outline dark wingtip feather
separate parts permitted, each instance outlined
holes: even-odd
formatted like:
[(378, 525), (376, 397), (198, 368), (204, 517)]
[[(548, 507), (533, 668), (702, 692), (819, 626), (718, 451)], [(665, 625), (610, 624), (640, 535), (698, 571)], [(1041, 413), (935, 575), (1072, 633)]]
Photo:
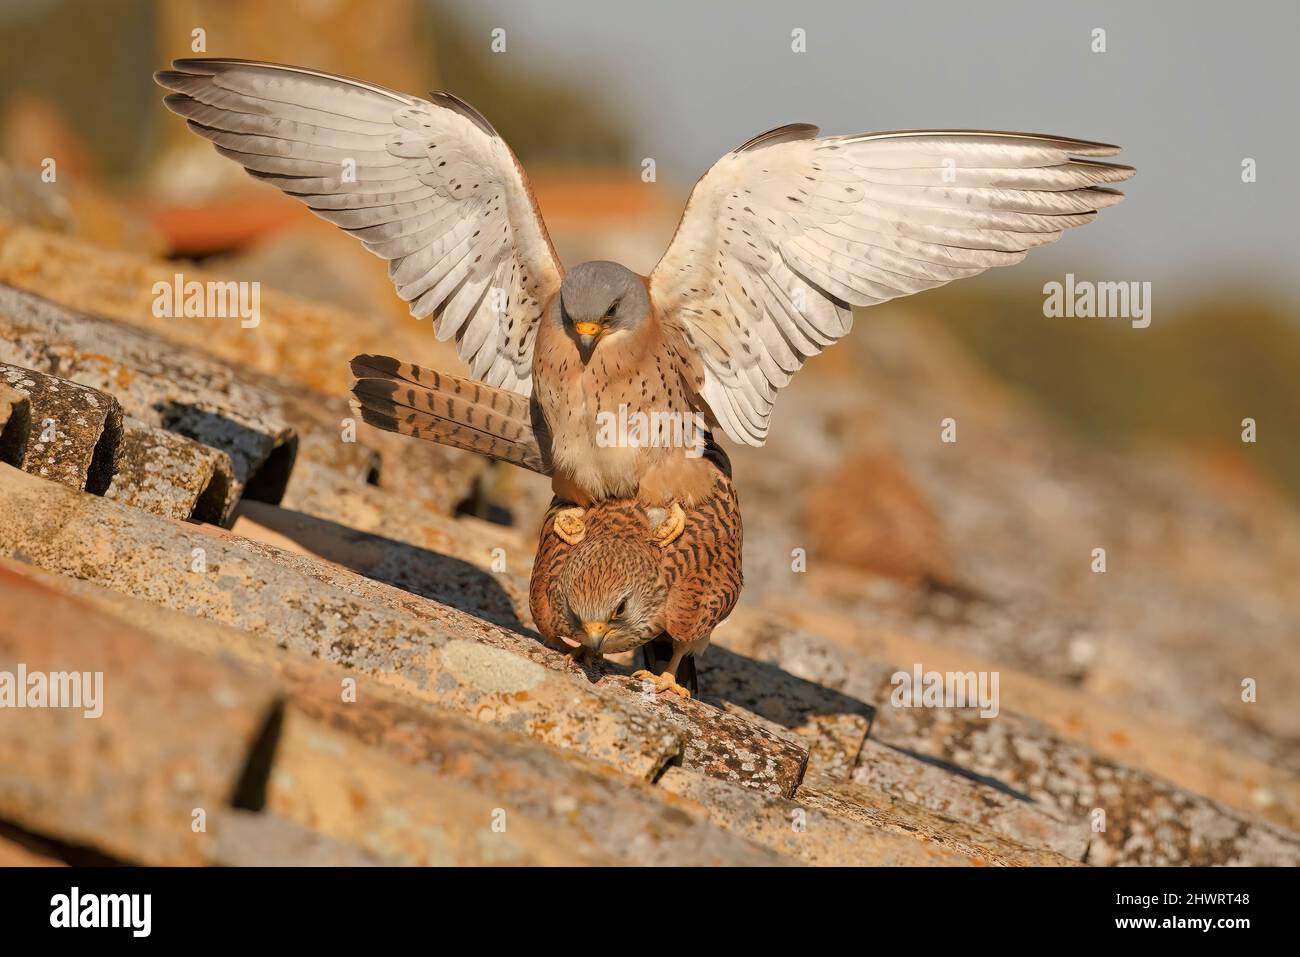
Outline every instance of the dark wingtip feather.
[(297, 70), (301, 68), (264, 61), (235, 58), (209, 57), (178, 58), (172, 62), (173, 68), (192, 74), (199, 74), (213, 76), (220, 72), (220, 67), (243, 66), (281, 68)]
[(499, 138), (498, 133), (484, 115), (469, 103), (454, 94), (444, 91), (433, 91), (429, 94), (431, 100), (434, 104), (451, 110), (469, 119), (490, 137)]
[(154, 71), (153, 78), (156, 84), (166, 89), (173, 90), (176, 84), (190, 77), (190, 75), (173, 69)]
[(740, 153), (789, 142), (816, 138), (820, 130), (817, 126), (807, 123), (791, 123), (768, 130), (753, 137), (732, 151), (734, 153)]
[(189, 95), (182, 93), (169, 93), (163, 97), (164, 104), (170, 111), (179, 115), (188, 117), (190, 106), (195, 102)]

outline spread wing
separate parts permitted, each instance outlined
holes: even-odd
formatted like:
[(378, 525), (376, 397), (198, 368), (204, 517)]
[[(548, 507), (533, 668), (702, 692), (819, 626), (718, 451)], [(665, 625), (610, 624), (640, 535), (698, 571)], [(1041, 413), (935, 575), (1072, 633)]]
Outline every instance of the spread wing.
[(164, 99), (169, 109), (187, 118), (190, 129), (213, 142), (220, 153), (239, 162), (253, 176), (273, 184), (361, 240), (366, 248), (389, 261), (389, 276), (417, 319), (433, 315), (439, 340), (455, 337), (459, 354), (475, 376), (491, 385), (530, 393), (532, 343), (544, 304), (559, 287), (562, 272), (525, 175), (507, 145), (474, 109), (449, 94), (433, 94), (432, 102), (330, 74), (268, 63), (223, 59), (184, 59), (156, 75), (157, 83), (174, 92)]
[(1133, 169), (1090, 159), (1118, 153), (1117, 147), (1066, 138), (1018, 133), (911, 131), (816, 138), (817, 128), (799, 123), (761, 135), (718, 161), (695, 187), (671, 244), (649, 279), (652, 303), (698, 358), (703, 377), (697, 389), (716, 421), (735, 442), (763, 445), (776, 393), (807, 360), (849, 332), (853, 306), (872, 305), (1022, 260), (1029, 249), (1056, 241), (1066, 229), (1092, 221), (1098, 210), (1121, 200), (1122, 194), (1099, 185), (1129, 179)]

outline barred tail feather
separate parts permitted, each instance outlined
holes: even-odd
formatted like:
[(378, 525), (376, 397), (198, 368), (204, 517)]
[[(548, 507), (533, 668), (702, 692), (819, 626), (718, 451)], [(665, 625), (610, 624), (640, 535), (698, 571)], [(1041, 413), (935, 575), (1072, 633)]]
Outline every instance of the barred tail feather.
[(355, 377), (352, 405), (366, 423), (382, 429), (470, 451), (549, 475), (551, 471), (548, 441), (542, 420), (529, 398), (513, 391), (492, 387), (481, 382), (426, 369), (385, 356), (359, 355), (353, 359), (350, 366)]

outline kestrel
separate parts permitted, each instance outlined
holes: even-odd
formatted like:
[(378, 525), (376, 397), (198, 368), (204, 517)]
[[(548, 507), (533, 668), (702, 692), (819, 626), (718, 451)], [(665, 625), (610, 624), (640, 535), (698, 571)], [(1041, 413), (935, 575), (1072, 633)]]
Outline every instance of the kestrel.
[(566, 504), (556, 499), (544, 520), (530, 587), (530, 608), (539, 631), (554, 646), (566, 638), (579, 643), (579, 649), (591, 655), (611, 654), (642, 647), (648, 668), (633, 675), (654, 682), (657, 692), (671, 692), (686, 697), (697, 690), (694, 656), (706, 649), (714, 628), (732, 612), (742, 589), (740, 512), (724, 454), (719, 457), (709, 456), (714, 483), (706, 499), (686, 513), (683, 532), (664, 548), (654, 538), (654, 529), (666, 518), (663, 507), (646, 507), (635, 498), (605, 499), (587, 508), (582, 520), (585, 534), (575, 546), (551, 532), (552, 523), (564, 516)]
[[(533, 398), (556, 495), (580, 508), (607, 498), (635, 497), (644, 505), (670, 508), (661, 545), (680, 532), (687, 509), (708, 498), (714, 487), (710, 465), (689, 442), (602, 442), (602, 417), (620, 414), (698, 415), (742, 445), (765, 443), (777, 393), (810, 358), (850, 332), (853, 307), (872, 305), (1022, 260), (1029, 249), (1053, 242), (1123, 196), (1103, 185), (1130, 178), (1133, 169), (1096, 160), (1119, 152), (1115, 146), (1056, 136), (982, 131), (906, 131), (819, 137), (816, 126), (792, 123), (759, 135), (724, 156), (696, 183), (669, 248), (648, 277), (609, 262), (584, 263), (565, 273), (552, 246), (524, 172), (504, 141), (477, 111), (448, 92), (424, 100), (366, 83), (305, 69), (238, 60), (185, 59), (155, 77), (172, 92), (165, 102), (222, 153), (353, 234), (389, 264), (390, 278), (416, 318), (432, 317), (439, 339), (453, 338), (474, 378)], [(437, 399), (407, 388), (411, 411), (437, 404)]]
[[(705, 500), (681, 515), (682, 533), (665, 543), (660, 528), (672, 520), (672, 508), (648, 507), (632, 497), (594, 502), (580, 519), (557, 498), (545, 516), (530, 585), (530, 606), (537, 629), (551, 646), (592, 656), (644, 648), (647, 666), (661, 669), (636, 673), (655, 682), (657, 690), (686, 695), (696, 687), (694, 657), (707, 647), (713, 628), (733, 610), (742, 589), (742, 522), (728, 457), (717, 444), (709, 441), (701, 457), (713, 483)], [(354, 405), (366, 423), (458, 447), (550, 475), (549, 441), (535, 405), (518, 393), (380, 356), (361, 355), (353, 359)], [(577, 649), (565, 645), (564, 638), (577, 643)]]

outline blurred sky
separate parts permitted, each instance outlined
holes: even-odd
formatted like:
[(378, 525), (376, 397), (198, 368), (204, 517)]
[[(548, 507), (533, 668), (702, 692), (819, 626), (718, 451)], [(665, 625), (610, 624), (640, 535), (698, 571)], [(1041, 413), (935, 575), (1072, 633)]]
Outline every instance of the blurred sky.
[[(539, 113), (572, 139), (604, 122), (578, 123), (559, 115), (583, 101), (583, 90), (628, 130), (633, 174), (643, 156), (655, 157), (662, 187), (684, 191), (718, 156), (766, 128), (793, 121), (815, 122), (827, 133), (922, 127), (991, 128), (1055, 133), (1121, 144), (1119, 160), (1139, 168), (1126, 202), (1032, 257), (1010, 277), (998, 270), (987, 281), (1032, 284), (1072, 269), (1081, 278), (1153, 281), (1157, 313), (1227, 283), (1248, 283), (1300, 299), (1295, 218), (1300, 208), (1300, 126), (1295, 119), (1300, 70), (1295, 45), (1300, 19), (1298, 0), (1090, 0), (1079, 2), (1029, 0), (872, 2), (844, 0), (663, 0), (613, 3), (599, 0), (420, 0), (442, 25), (441, 85), (472, 100), (490, 79), (534, 92), (553, 77), (577, 96), (522, 98), (523, 114), (479, 101), (508, 137), (514, 129), (525, 161), (536, 161)], [(165, 116), (149, 74), (161, 63), (148, 0), (0, 0), (0, 103), (11, 87), (39, 90), (69, 111), (86, 141), (111, 151), (117, 133), (120, 153), (153, 156), (151, 126)], [(304, 0), (303, 31), (339, 8), (339, 0)], [(224, 55), (254, 55), (217, 30), (213, 50)], [(1248, 156), (1258, 161), (1258, 183), (1241, 183), (1241, 161)], [(51, 10), (43, 33), (28, 35), (16, 27)], [(507, 29), (506, 54), (488, 52), (493, 27)], [(791, 29), (807, 30), (807, 53), (791, 53)], [(1107, 53), (1091, 52), (1091, 30), (1106, 29)], [(286, 36), (282, 61), (302, 46)]]
[[(1160, 2), (1090, 0), (1086, 3), (942, 0), (919, 2), (763, 2), (667, 0), (650, 3), (610, 3), (605, 0), (480, 0), (448, 6), (473, 27), (507, 29), (508, 53), (575, 82), (595, 84), (635, 122), (634, 152), (657, 159), (660, 178), (691, 182), (719, 155), (766, 128), (792, 121), (813, 121), (827, 133), (942, 126), (1050, 132), (1120, 144), (1140, 175), (1124, 187), (1129, 200), (1035, 257), (1046, 270), (1079, 267), (1080, 278), (1152, 280), (1159, 298), (1169, 304), (1226, 279), (1263, 282), (1300, 295), (1295, 218), (1300, 209), (1300, 126), (1295, 118), (1300, 76), (1296, 48), (1300, 3), (1259, 0)], [(1241, 160), (1249, 155), (1258, 161), (1258, 183), (1241, 183)], [(1090, 51), (1092, 28), (1107, 29), (1107, 53)], [(791, 29), (806, 29), (808, 52), (791, 53)]]

